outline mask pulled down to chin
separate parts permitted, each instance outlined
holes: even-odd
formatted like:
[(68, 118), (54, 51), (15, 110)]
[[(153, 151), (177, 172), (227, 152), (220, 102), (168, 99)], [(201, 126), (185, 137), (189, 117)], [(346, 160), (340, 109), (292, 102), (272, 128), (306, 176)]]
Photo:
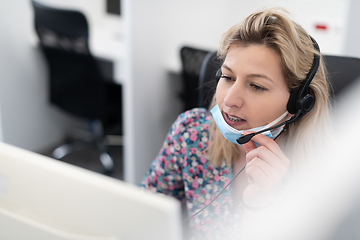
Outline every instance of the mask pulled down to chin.
[[(242, 144), (240, 144), (235, 140), (237, 139), (243, 135), (243, 131), (245, 131), (246, 130), (237, 130), (226, 123), (220, 110), (217, 104), (210, 111), (212, 115), (217, 126), (221, 132), (224, 137), (231, 142), (236, 144), (242, 146)], [(269, 124), (254, 128), (250, 129), (247, 129), (247, 131), (256, 132), (257, 132), (275, 125), (276, 124), (284, 118), (288, 113), (287, 110), (285, 113), (275, 120)], [(283, 130), (283, 126), (278, 128), (271, 131), (269, 130), (262, 133), (260, 133), (272, 139), (274, 138)], [(259, 144), (255, 142), (256, 146), (257, 145)]]

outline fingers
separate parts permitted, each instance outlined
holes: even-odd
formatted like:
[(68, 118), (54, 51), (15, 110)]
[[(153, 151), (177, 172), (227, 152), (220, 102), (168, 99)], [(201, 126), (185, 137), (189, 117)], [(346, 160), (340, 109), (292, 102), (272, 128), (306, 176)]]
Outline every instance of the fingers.
[(275, 168), (287, 168), (289, 164), (289, 160), (284, 154), (281, 158), (275, 154), (266, 147), (264, 146), (259, 146), (259, 147), (253, 150), (246, 154), (246, 162), (248, 163), (257, 157), (267, 163), (271, 166)]
[(247, 153), (251, 152), (252, 150), (256, 149), (256, 145), (255, 145), (254, 141), (250, 140), (250, 141), (242, 145), (244, 149), (246, 152)]
[[(243, 144), (244, 149), (247, 154), (246, 161), (248, 164), (255, 156), (259, 156), (262, 159), (273, 159), (277, 156), (279, 158), (283, 160), (285, 160), (284, 163), (286, 163), (286, 159), (288, 159), (286, 157), (280, 148), (275, 141), (268, 137), (262, 134), (258, 134), (253, 137), (248, 143)], [(261, 146), (257, 148), (255, 144), (255, 142), (259, 143)], [(249, 134), (253, 132), (248, 131), (244, 131), (244, 134)], [(268, 151), (265, 150), (268, 149)]]
[(266, 147), (268, 149), (273, 153), (280, 158), (286, 158), (286, 157), (277, 143), (272, 139), (262, 134), (258, 134), (254, 136), (251, 141), (252, 141), (256, 142), (262, 146)]
[(279, 183), (283, 178), (286, 173), (286, 169), (284, 168), (281, 170), (276, 170), (266, 162), (257, 157), (252, 160), (252, 161), (248, 163), (245, 170), (249, 183), (253, 182), (257, 184), (261, 189), (267, 189)]
[[(287, 158), (278, 145), (274, 140), (262, 134), (258, 134), (253, 137), (249, 142), (243, 145), (246, 152), (246, 160), (247, 164), (246, 169), (246, 174), (249, 180), (249, 182), (253, 182), (262, 188), (270, 188), (280, 182), (284, 177), (287, 173), (290, 163), (289, 159)], [(260, 147), (256, 147), (254, 142), (260, 143)], [(245, 134), (249, 134), (251, 132), (244, 131)]]

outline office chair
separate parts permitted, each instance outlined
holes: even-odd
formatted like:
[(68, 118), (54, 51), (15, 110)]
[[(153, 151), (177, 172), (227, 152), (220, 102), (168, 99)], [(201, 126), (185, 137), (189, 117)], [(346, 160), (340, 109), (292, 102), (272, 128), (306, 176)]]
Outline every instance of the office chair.
[(324, 57), (325, 65), (327, 69), (329, 78), (333, 86), (332, 92), (333, 100), (335, 100), (348, 89), (349, 89), (354, 82), (360, 77), (360, 59), (352, 57), (325, 55)]
[(108, 148), (105, 142), (106, 133), (111, 132), (120, 135), (122, 134), (122, 90), (121, 85), (116, 84), (102, 74), (99, 62), (91, 55), (88, 42), (89, 34), (89, 30), (87, 21), (85, 17), (81, 12), (70, 10), (57, 9), (45, 6), (32, 0), (35, 19), (35, 29), (39, 39), (39, 46), (43, 53), (48, 64), (49, 69), (50, 89), (50, 102), (66, 112), (73, 115), (88, 121), (90, 126), (90, 137), (71, 142), (56, 148), (53, 152), (53, 157), (59, 159), (72, 152), (91, 146), (96, 145), (100, 152), (100, 159), (105, 173), (110, 173), (114, 167), (114, 162), (112, 158), (108, 153)]
[(222, 60), (218, 58), (217, 53), (216, 51), (212, 52), (209, 52), (205, 57), (201, 66), (201, 69), (199, 77), (199, 89), (198, 102), (198, 106), (206, 108), (209, 108), (212, 101), (212, 98), (215, 93), (217, 82), (216, 78), (216, 74), (217, 70), (221, 67), (223, 61)]
[(200, 72), (203, 61), (205, 57), (209, 52), (209, 51), (201, 49), (194, 48), (194, 47), (185, 46), (181, 48), (180, 53), (182, 65), (182, 76), (183, 84), (184, 88), (181, 96), (180, 96), (184, 103), (184, 110), (188, 110), (197, 107), (199, 107), (198, 103), (199, 89), (199, 80)]

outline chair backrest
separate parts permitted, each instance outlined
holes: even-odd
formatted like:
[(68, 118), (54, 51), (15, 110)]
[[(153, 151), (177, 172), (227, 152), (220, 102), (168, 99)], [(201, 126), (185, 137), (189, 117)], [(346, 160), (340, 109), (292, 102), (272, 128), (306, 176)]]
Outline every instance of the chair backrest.
[(188, 110), (197, 107), (199, 107), (198, 103), (199, 89), (199, 78), (202, 64), (205, 57), (209, 52), (209, 51), (201, 49), (185, 46), (181, 48), (180, 52), (182, 64), (182, 76), (184, 87), (183, 94), (182, 92), (181, 97), (184, 103), (184, 110)]
[(99, 68), (94, 58), (91, 56), (88, 45), (88, 24), (85, 17), (81, 12), (70, 10), (52, 8), (32, 1), (34, 10), (35, 26), (40, 42), (40, 47), (46, 58), (49, 67), (50, 79), (50, 99), (51, 103), (76, 116), (88, 119), (105, 119), (108, 111), (107, 96), (107, 89), (103, 82)]
[(199, 79), (199, 87), (198, 106), (206, 108), (210, 108), (209, 107), (212, 101), (213, 96), (215, 93), (217, 82), (216, 78), (216, 74), (217, 70), (221, 67), (223, 61), (222, 60), (218, 58), (217, 53), (216, 51), (212, 52), (209, 52), (205, 57), (202, 64)]
[(89, 53), (88, 41), (89, 33), (87, 20), (81, 12), (73, 10), (58, 9), (49, 7), (34, 1), (32, 1), (34, 11), (35, 23), (35, 29), (39, 37), (42, 46), (66, 51), (87, 54)]
[(352, 86), (353, 83), (359, 79), (360, 75), (360, 59), (352, 57), (325, 55), (324, 57), (325, 65), (327, 69), (329, 78), (333, 86), (333, 95), (334, 101), (340, 95), (347, 89)]

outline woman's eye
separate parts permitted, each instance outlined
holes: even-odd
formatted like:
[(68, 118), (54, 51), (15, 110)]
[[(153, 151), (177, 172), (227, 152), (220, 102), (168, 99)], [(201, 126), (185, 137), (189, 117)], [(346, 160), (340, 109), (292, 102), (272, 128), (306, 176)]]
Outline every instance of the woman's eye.
[(226, 75), (221, 75), (220, 77), (221, 79), (225, 79), (227, 81), (231, 81), (232, 79), (232, 78)]
[(256, 84), (252, 84), (254, 83), (250, 84), (252, 88), (256, 91), (263, 91), (267, 90), (267, 89)]

